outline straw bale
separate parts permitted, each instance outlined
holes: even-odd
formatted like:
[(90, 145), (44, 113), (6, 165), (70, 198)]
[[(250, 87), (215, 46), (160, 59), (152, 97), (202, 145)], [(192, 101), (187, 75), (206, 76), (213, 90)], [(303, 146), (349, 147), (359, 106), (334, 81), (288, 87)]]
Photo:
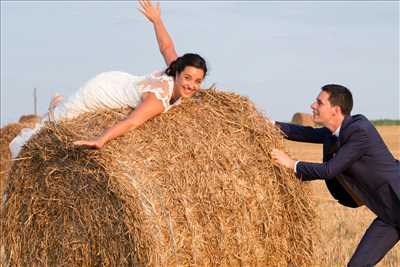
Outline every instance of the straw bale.
[(48, 124), (28, 142), (11, 168), (6, 191), (7, 196), (2, 209), (2, 234), (6, 242), (5, 251), (8, 263), (12, 265), (89, 266), (105, 265), (110, 266), (310, 266), (312, 262), (312, 234), (315, 214), (310, 201), (308, 187), (297, 180), (289, 170), (273, 166), (269, 153), (273, 147), (283, 148), (282, 134), (258, 112), (249, 100), (236, 94), (210, 90), (203, 90), (195, 96), (168, 112), (149, 121), (142, 126), (110, 142), (101, 150), (74, 147), (71, 141), (96, 135), (126, 116), (127, 110), (102, 111), (84, 114), (74, 120)]
[(6, 174), (10, 165), (11, 155), (9, 148), (9, 144), (18, 134), (23, 128), (29, 128), (27, 127), (33, 128), (36, 122), (32, 117), (29, 119), (24, 119), (23, 122), (11, 123), (1, 128), (0, 129), (0, 194), (1, 196), (5, 185)]
[(314, 127), (316, 126), (313, 120), (313, 118), (312, 114), (306, 113), (304, 113), (298, 112), (294, 114), (292, 118), (292, 123), (305, 126), (309, 126)]
[(18, 122), (21, 123), (23, 123), (31, 125), (30, 127), (34, 127), (35, 124), (39, 122), (40, 122), (41, 117), (33, 114), (29, 114), (27, 115), (23, 115), (20, 117)]

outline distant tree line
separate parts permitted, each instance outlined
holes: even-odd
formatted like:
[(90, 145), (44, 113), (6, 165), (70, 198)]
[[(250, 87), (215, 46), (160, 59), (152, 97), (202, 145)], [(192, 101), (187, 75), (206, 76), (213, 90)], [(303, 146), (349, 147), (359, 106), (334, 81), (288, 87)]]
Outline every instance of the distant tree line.
[(388, 119), (380, 119), (376, 120), (371, 120), (372, 123), (377, 126), (382, 125), (400, 125), (400, 120)]

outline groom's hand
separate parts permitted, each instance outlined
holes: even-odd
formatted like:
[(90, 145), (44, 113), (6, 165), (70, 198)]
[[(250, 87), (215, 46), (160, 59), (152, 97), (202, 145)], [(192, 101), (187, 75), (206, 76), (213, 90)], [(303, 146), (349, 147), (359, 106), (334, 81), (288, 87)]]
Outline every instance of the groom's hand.
[(273, 149), (271, 153), (271, 157), (272, 157), (274, 163), (277, 164), (282, 165), (287, 168), (292, 169), (294, 170), (295, 164), (296, 161), (290, 158), (287, 154), (282, 151), (278, 149)]

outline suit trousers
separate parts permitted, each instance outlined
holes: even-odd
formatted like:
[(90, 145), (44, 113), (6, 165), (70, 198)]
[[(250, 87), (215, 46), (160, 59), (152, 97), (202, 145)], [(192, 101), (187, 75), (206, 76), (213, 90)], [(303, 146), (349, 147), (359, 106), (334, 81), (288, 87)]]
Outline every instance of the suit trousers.
[(374, 220), (365, 233), (358, 246), (349, 263), (348, 262), (348, 267), (366, 267), (373, 266), (380, 261), (391, 248), (399, 241), (400, 237), (400, 229), (393, 226), (385, 222), (378, 217)]

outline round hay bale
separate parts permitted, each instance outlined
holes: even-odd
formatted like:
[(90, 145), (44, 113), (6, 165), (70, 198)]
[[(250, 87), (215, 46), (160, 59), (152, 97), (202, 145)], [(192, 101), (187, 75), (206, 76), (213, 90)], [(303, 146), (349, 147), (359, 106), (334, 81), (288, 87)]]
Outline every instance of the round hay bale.
[(33, 114), (30, 114), (26, 115), (22, 115), (19, 119), (19, 123), (24, 123), (30, 125), (31, 128), (33, 128), (35, 124), (40, 122), (41, 119), (40, 116), (38, 116)]
[(142, 126), (110, 142), (101, 151), (72, 146), (74, 140), (95, 136), (127, 115), (127, 110), (100, 111), (83, 115), (71, 121), (49, 124), (30, 140), (20, 153), (21, 159), (15, 162), (11, 169), (6, 191), (7, 196), (2, 209), (2, 231), (7, 262), (12, 265), (89, 266), (97, 265), (118, 266), (312, 266), (312, 232), (315, 214), (309, 199), (309, 191), (290, 171), (273, 165), (269, 153), (272, 148), (283, 148), (283, 139), (279, 130), (265, 120), (248, 99), (235, 94), (204, 90), (172, 110), (149, 121)]
[(312, 114), (298, 112), (293, 115), (292, 120), (291, 122), (298, 125), (315, 127), (316, 126), (313, 120), (313, 118)]

